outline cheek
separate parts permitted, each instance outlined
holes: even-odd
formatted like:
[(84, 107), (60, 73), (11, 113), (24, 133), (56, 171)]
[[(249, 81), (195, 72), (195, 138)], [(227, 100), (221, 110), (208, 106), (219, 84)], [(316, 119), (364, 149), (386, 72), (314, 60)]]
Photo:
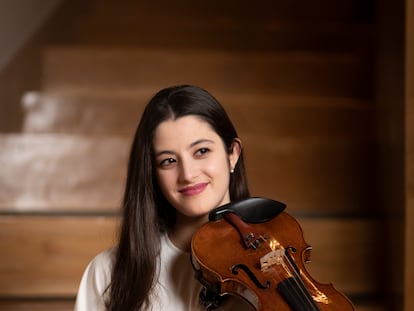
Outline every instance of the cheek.
[(166, 194), (166, 192), (171, 185), (172, 181), (171, 182), (172, 178), (170, 173), (169, 175), (168, 172), (157, 172), (156, 177), (157, 175), (157, 181), (161, 190), (164, 195)]
[(223, 156), (220, 157), (215, 159), (206, 164), (205, 169), (211, 174), (216, 176), (219, 175), (224, 176), (229, 173), (230, 168), (229, 167), (229, 161), (227, 157)]

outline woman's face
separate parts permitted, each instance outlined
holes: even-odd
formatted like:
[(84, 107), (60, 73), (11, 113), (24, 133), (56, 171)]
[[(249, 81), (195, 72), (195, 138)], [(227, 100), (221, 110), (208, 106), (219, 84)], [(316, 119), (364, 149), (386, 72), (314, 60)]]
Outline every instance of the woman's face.
[(235, 165), (240, 153), (240, 144), (236, 142), (233, 147), (233, 151), (229, 154), (226, 150), (222, 140), (207, 122), (196, 116), (186, 116), (177, 119), (164, 121), (156, 129), (153, 143), (157, 178), (162, 193), (179, 214), (189, 217), (199, 217), (207, 215), (212, 209), (230, 202), (229, 187), (230, 171)]

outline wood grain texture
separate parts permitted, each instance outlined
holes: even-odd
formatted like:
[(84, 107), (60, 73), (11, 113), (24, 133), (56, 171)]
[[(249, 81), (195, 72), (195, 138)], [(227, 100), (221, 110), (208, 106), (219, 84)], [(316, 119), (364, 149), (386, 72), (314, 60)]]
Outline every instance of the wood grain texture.
[[(216, 92), (212, 94), (220, 101), (230, 116), (232, 121), (240, 132), (256, 133), (260, 138), (260, 135), (291, 136), (324, 136), (335, 137), (349, 136), (357, 138), (363, 137), (373, 137), (374, 105), (372, 101), (353, 98), (305, 96), (283, 96), (264, 94), (242, 94), (227, 92)], [(24, 112), (24, 132), (29, 133), (103, 134), (118, 134), (132, 136), (145, 106), (153, 94), (148, 88), (139, 90), (127, 90), (115, 92), (102, 90), (98, 92), (87, 91), (31, 92), (26, 93), (22, 100)]]
[(0, 300), (0, 310), (5, 311), (59, 311), (73, 311), (74, 305), (74, 299), (44, 299), (22, 298), (18, 298), (12, 299), (4, 298)]
[[(127, 162), (131, 138), (124, 136), (76, 135), (58, 134), (34, 134), (14, 135), (0, 135), (0, 163), (4, 163), (3, 172), (0, 176), (0, 211), (49, 211), (56, 212), (69, 211), (83, 212), (90, 211), (113, 212), (120, 206), (126, 174)], [(366, 213), (376, 206), (372, 199), (375, 188), (374, 157), (375, 143), (368, 138), (316, 136), (306, 137), (262, 135), (258, 138), (252, 127), (252, 133), (245, 131), (240, 133), (245, 151), (247, 171), (253, 195), (273, 198), (289, 203), (293, 211), (299, 212), (342, 214)]]
[(90, 260), (101, 251), (113, 245), (116, 239), (117, 218), (113, 217), (51, 216), (8, 216), (2, 215), (0, 219), (0, 247), (1, 251), (0, 264), (0, 297), (16, 296), (41, 297), (73, 297), (76, 293), (83, 272)]
[[(62, 296), (71, 297), (75, 295), (83, 271), (90, 260), (100, 251), (114, 244), (118, 219), (114, 217), (91, 216), (87, 217), (75, 216), (0, 216), (0, 248), (3, 255), (0, 260), (0, 296), (44, 296), (57, 297)], [(377, 246), (376, 237), (380, 228), (375, 221), (361, 219), (357, 220), (329, 219), (298, 219), (305, 233), (305, 241), (313, 247), (312, 262), (309, 266), (309, 270), (316, 280), (326, 283), (333, 282), (338, 289), (350, 294), (371, 294), (378, 289), (374, 262), (377, 255)]]
[(364, 97), (369, 89), (363, 87), (366, 78), (365, 58), (357, 53), (328, 52), (324, 53), (300, 51), (277, 52), (261, 51), (237, 52), (213, 50), (191, 49), (166, 50), (149, 48), (141, 49), (108, 47), (104, 49), (97, 47), (51, 46), (45, 51), (44, 72), (44, 89), (48, 91), (83, 89), (95, 90), (102, 89), (124, 90), (129, 89), (152, 88), (153, 92), (169, 85), (192, 84), (203, 86), (213, 93), (224, 90), (242, 93), (266, 93), (284, 95), (292, 94), (301, 95), (315, 95), (351, 97)]
[(0, 210), (25, 211), (60, 211), (65, 210), (83, 212), (94, 210), (106, 211), (110, 210), (114, 211), (122, 202), (123, 187), (126, 171), (126, 161), (130, 139), (117, 136), (76, 136), (63, 134), (59, 135), (49, 134), (40, 135), (22, 134), (10, 134), (8, 135), (0, 135), (0, 162), (2, 166), (2, 172), (0, 176)]

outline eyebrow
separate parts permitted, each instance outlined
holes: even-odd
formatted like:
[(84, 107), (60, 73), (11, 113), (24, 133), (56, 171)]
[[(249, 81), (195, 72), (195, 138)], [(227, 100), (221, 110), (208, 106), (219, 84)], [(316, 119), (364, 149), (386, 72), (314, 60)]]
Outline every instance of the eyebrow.
[(209, 139), (200, 139), (190, 144), (190, 147), (193, 147), (197, 145), (197, 144), (206, 143), (210, 143), (214, 144), (214, 141)]
[[(204, 143), (209, 143), (214, 144), (214, 141), (210, 139), (200, 139), (191, 143), (189, 147), (191, 148), (199, 144)], [(155, 153), (155, 157), (158, 157), (162, 155), (169, 155), (176, 154), (172, 151), (168, 150), (162, 150), (164, 151), (157, 152)]]

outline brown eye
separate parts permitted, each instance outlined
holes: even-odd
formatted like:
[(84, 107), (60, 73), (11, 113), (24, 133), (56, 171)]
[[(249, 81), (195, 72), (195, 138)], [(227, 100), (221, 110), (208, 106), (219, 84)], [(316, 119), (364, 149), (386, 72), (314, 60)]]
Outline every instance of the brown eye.
[(170, 165), (176, 162), (177, 161), (173, 158), (168, 158), (163, 160), (162, 160), (159, 165), (162, 167), (165, 167)]
[(209, 150), (211, 149), (205, 148), (201, 148), (197, 150), (196, 154), (199, 155), (203, 155), (211, 151)]

